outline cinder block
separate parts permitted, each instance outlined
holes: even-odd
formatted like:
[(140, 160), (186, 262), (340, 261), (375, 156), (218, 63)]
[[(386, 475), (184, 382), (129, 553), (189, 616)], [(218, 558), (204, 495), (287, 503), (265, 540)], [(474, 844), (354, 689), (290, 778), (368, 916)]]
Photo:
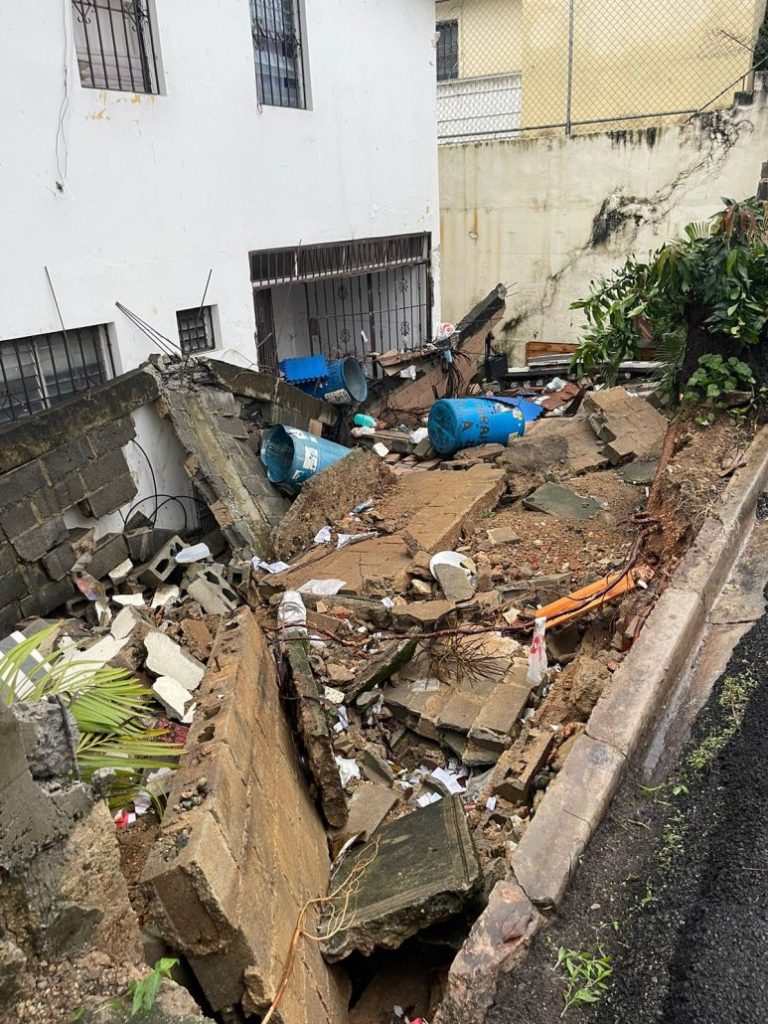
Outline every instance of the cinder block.
[(83, 467), (80, 474), (88, 490), (95, 490), (108, 485), (113, 481), (129, 472), (128, 464), (121, 450), (117, 449), (108, 453)]
[[(178, 568), (173, 557), (186, 546), (184, 541), (175, 533), (163, 546), (151, 561), (140, 569), (137, 575), (139, 580), (146, 585), (156, 587), (167, 581)], [(133, 557), (133, 550), (130, 555)]]
[(189, 595), (201, 605), (207, 614), (218, 614), (225, 615), (239, 607), (240, 601), (236, 593), (222, 576), (213, 569), (204, 569), (187, 588)]
[(53, 489), (56, 501), (61, 511), (64, 511), (74, 506), (84, 499), (88, 490), (78, 473), (72, 473), (57, 483)]
[(31, 529), (12, 539), (13, 546), (20, 558), (26, 561), (31, 562), (39, 560), (42, 556), (67, 539), (68, 531), (62, 519), (57, 517)]
[(4, 474), (0, 478), (0, 507), (4, 508), (17, 504), (37, 490), (46, 485), (46, 479), (38, 462), (34, 461), (21, 466)]
[(87, 571), (97, 579), (102, 579), (117, 566), (128, 558), (128, 548), (124, 537), (120, 534), (110, 532), (97, 540), (86, 567)]
[(0, 638), (7, 636), (11, 632), (12, 632), (19, 621), (22, 617), (19, 604), (15, 602), (4, 607), (0, 607)]
[(14, 570), (0, 577), (0, 607), (6, 606), (15, 602), (26, 594), (26, 583), (21, 573), (18, 569)]
[(69, 573), (77, 560), (77, 555), (68, 540), (56, 547), (43, 557), (42, 562), (47, 574), (54, 580), (60, 580)]
[(0, 576), (8, 573), (17, 566), (17, 562), (13, 550), (10, 544), (6, 543), (0, 543)]
[(130, 474), (126, 474), (110, 484), (87, 496), (80, 506), (83, 514), (97, 519), (112, 512), (116, 511), (136, 496), (137, 490), (136, 485)]
[(173, 530), (154, 528), (150, 525), (138, 527), (124, 534), (131, 560), (140, 565), (151, 560), (169, 540), (176, 536)]
[(20, 605), (22, 617), (32, 614), (45, 614), (57, 608), (74, 595), (75, 589), (74, 585), (68, 577), (58, 581), (50, 581), (42, 587), (29, 594), (21, 600)]
[(144, 642), (147, 653), (146, 666), (156, 676), (169, 676), (191, 692), (199, 686), (205, 671), (204, 665), (191, 655), (167, 635), (155, 630), (147, 635)]
[(51, 484), (54, 485), (71, 473), (75, 472), (88, 463), (91, 453), (86, 443), (81, 440), (74, 440), (53, 450), (42, 457), (40, 461)]
[(0, 525), (8, 538), (12, 540), (29, 530), (34, 529), (41, 521), (36, 515), (31, 501), (28, 500), (20, 504), (7, 509), (0, 514)]
[(88, 437), (88, 443), (97, 457), (110, 451), (121, 448), (135, 437), (135, 428), (132, 418), (129, 416), (124, 419), (113, 422), (90, 433)]

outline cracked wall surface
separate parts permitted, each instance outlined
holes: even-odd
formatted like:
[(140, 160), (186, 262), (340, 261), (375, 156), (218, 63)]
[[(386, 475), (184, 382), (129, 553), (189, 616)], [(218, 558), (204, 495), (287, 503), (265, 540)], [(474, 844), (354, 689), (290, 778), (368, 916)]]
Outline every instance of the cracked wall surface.
[(495, 333), (515, 364), (524, 363), (524, 343), (532, 341), (578, 341), (582, 314), (569, 308), (571, 302), (587, 294), (590, 280), (607, 273), (632, 253), (642, 256), (682, 230), (687, 223), (705, 219), (718, 209), (722, 195), (737, 199), (754, 194), (762, 163), (768, 158), (768, 106), (758, 91), (752, 105), (697, 116), (687, 125), (585, 136), (489, 142), (440, 147), (440, 165), (443, 299), (442, 319), (453, 320), (487, 291), (488, 282), (499, 280), (509, 283), (506, 317)]

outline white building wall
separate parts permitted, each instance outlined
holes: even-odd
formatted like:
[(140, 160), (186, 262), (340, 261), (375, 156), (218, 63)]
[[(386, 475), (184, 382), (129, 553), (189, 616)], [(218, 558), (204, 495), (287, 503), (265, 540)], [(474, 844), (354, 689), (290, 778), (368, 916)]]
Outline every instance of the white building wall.
[(248, 0), (156, 0), (154, 23), (163, 72), (163, 96), (82, 89), (75, 60), (71, 7), (67, 0), (39, 0), (15, 6), (12, 28), (0, 39), (0, 340), (60, 329), (44, 270), (48, 265), (67, 327), (112, 323), (117, 372), (136, 366), (156, 349), (114, 306), (117, 299), (174, 341), (177, 337), (175, 311), (199, 304), (209, 269), (213, 271), (206, 301), (217, 308), (219, 345), (254, 360), (254, 322), (248, 250), (430, 230), (436, 250), (438, 218), (433, 4), (428, 0), (306, 0), (305, 27), (312, 109), (258, 108)]

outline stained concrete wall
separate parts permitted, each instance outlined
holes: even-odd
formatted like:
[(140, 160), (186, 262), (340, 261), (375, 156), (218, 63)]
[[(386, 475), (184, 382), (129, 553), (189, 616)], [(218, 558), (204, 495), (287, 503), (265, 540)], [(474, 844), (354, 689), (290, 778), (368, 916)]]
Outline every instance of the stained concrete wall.
[(707, 218), (719, 209), (721, 196), (740, 198), (754, 194), (762, 162), (768, 158), (768, 108), (761, 90), (752, 105), (700, 116), (687, 125), (624, 133), (465, 144), (440, 147), (443, 312), (447, 319), (456, 319), (486, 292), (491, 282), (502, 281), (510, 287), (505, 321), (495, 332), (515, 363), (523, 362), (525, 341), (577, 341), (583, 316), (568, 305), (588, 293), (590, 281), (622, 262), (630, 252), (642, 256), (682, 231), (687, 223)]

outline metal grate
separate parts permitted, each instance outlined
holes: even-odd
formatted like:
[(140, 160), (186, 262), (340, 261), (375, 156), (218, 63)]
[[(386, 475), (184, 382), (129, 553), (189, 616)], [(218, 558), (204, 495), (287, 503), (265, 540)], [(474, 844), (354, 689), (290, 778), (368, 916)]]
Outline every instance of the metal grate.
[(430, 235), (427, 233), (339, 242), (328, 245), (300, 246), (289, 249), (265, 250), (250, 253), (253, 287), (258, 287), (364, 273), (400, 266), (411, 266), (430, 261)]
[(156, 94), (160, 92), (157, 55), (152, 24), (147, 5), (148, 0), (72, 0), (75, 44), (81, 82), (84, 87), (89, 88)]
[(305, 284), (305, 293), (311, 352), (337, 358), (348, 355), (364, 361), (373, 350), (382, 353), (392, 348), (407, 349), (417, 348), (431, 341), (431, 284), (428, 263), (343, 278), (313, 280)]
[(458, 78), (458, 20), (438, 22), (436, 27), (439, 34), (436, 56), (437, 76), (438, 81), (452, 80)]
[(190, 309), (180, 310), (176, 313), (181, 350), (183, 354), (188, 354), (201, 351), (207, 351), (215, 349), (215, 340), (213, 328), (211, 306), (203, 306)]
[(107, 327), (100, 325), (78, 329), (0, 341), (0, 423), (22, 418), (57, 404), (75, 393), (87, 390), (105, 382), (115, 374)]
[(252, 31), (256, 68), (258, 99), (264, 105), (304, 109), (306, 105), (305, 77), (303, 63), (302, 30), (298, 0), (250, 0)]
[(688, 0), (684, 3), (653, 0), (436, 0), (438, 136), (441, 143), (530, 136), (628, 130), (682, 122), (698, 111), (731, 106), (736, 92), (751, 92), (754, 68), (768, 68), (768, 49), (757, 44), (766, 9), (766, 0)]

